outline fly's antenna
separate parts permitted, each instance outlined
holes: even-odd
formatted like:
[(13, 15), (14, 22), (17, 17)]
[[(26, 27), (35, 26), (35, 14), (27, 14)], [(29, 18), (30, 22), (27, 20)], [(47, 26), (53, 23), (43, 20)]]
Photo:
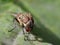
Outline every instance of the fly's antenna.
[(11, 11), (7, 12), (8, 13), (15, 17), (18, 16), (16, 15), (20, 13), (15, 12), (9, 12)]

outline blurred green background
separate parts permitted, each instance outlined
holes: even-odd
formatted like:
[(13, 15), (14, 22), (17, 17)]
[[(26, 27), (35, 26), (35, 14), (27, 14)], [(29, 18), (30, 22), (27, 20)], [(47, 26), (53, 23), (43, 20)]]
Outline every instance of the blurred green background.
[[(11, 29), (14, 27), (14, 26), (13, 21), (12, 23), (14, 17), (12, 15), (10, 12), (16, 12), (17, 13), (24, 12), (22, 13), (26, 12), (30, 12), (32, 15), (34, 19), (35, 23), (34, 29), (33, 29), (31, 33), (38, 37), (43, 39), (43, 41), (39, 43), (41, 43), (41, 45), (49, 45), (49, 43), (53, 44), (54, 45), (60, 45), (60, 0), (0, 0), (0, 45), (4, 45), (7, 41), (9, 44), (9, 41), (10, 41), (11, 44), (9, 45), (13, 44), (12, 43), (10, 40), (12, 40), (12, 39), (16, 37), (17, 33), (22, 29), (18, 26), (18, 23), (17, 25), (16, 23), (17, 27), (14, 31), (10, 32), (7, 31)], [(31, 43), (27, 42), (28, 44), (26, 44), (24, 40), (20, 38), (21, 39), (17, 39), (20, 40), (19, 43), (19, 45), (32, 45), (34, 44), (30, 44)], [(35, 45), (39, 45), (37, 44), (36, 44)]]

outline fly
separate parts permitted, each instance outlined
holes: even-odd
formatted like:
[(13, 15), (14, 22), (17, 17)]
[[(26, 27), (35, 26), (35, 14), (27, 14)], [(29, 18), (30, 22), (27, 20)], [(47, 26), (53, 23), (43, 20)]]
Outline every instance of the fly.
[[(23, 33), (25, 37), (24, 40), (27, 40), (29, 35), (29, 34), (33, 28), (34, 26), (34, 20), (31, 14), (29, 13), (17, 13), (19, 14), (15, 13), (17, 14), (13, 14), (14, 18), (14, 20), (16, 20), (22, 28), (23, 29)], [(8, 31), (11, 32), (13, 30), (15, 30), (13, 29), (17, 27), (15, 26), (12, 30)], [(13, 22), (14, 22), (14, 21), (13, 20)]]

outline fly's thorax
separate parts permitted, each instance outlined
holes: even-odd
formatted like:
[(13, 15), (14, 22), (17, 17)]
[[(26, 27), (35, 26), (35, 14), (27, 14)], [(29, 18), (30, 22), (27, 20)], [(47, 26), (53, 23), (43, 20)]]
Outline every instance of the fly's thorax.
[(31, 14), (29, 13), (18, 13), (20, 14), (16, 14), (14, 15), (19, 22), (23, 21), (21, 22), (26, 23), (27, 23), (31, 17)]
[(28, 17), (25, 16), (23, 19), (23, 22), (26, 23), (29, 21)]

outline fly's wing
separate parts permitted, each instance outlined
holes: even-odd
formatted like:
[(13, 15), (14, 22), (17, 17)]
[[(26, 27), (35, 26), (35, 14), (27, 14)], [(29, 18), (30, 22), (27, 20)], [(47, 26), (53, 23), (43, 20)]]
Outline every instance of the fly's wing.
[(31, 14), (29, 12), (27, 15), (30, 20), (31, 20), (31, 24), (34, 24), (34, 20)]

